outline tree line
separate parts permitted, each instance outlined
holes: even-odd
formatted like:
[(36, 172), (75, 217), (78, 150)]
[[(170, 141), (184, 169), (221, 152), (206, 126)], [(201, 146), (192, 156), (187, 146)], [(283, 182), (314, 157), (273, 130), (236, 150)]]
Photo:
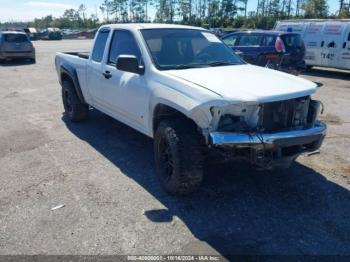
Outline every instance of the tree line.
[(178, 23), (192, 25), (213, 27), (254, 28), (271, 28), (277, 20), (297, 18), (350, 18), (350, 0), (339, 0), (339, 11), (335, 14), (330, 14), (327, 0), (257, 0), (255, 11), (247, 10), (249, 0), (105, 0), (100, 8), (106, 21), (121, 22), (150, 22), (149, 11), (151, 5), (155, 9), (156, 13), (153, 22), (170, 23)]
[[(99, 19), (97, 12), (88, 16), (86, 7), (83, 3), (76, 9), (67, 9), (61, 17), (55, 18), (50, 15), (43, 18), (38, 18), (28, 24), (28, 26), (39, 28), (56, 27), (61, 28), (84, 29), (94, 28), (106, 23), (147, 22), (176, 23), (208, 27), (253, 28), (268, 29), (272, 28), (276, 20), (306, 18), (350, 18), (350, 0), (339, 0), (339, 8), (337, 12), (332, 15), (329, 11), (329, 7), (326, 0), (257, 0), (257, 4), (254, 10), (247, 10), (248, 2), (253, 0), (104, 0), (99, 9), (103, 16), (103, 19)], [(151, 17), (150, 10), (156, 10), (155, 16)]]

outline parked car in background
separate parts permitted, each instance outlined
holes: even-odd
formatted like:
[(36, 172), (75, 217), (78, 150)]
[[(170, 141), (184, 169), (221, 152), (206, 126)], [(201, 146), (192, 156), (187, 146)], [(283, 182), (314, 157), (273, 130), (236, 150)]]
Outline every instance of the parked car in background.
[(19, 58), (24, 58), (29, 59), (35, 63), (35, 49), (29, 38), (26, 33), (22, 32), (14, 31), (5, 31), (0, 33), (0, 60)]
[(334, 20), (326, 19), (306, 19), (304, 20), (292, 20), (278, 21), (275, 26), (275, 30), (298, 33), (305, 43), (306, 49), (305, 61), (308, 68), (313, 66), (330, 67), (342, 69), (350, 69), (350, 19), (332, 19)]
[(72, 30), (70, 29), (63, 29), (61, 30), (62, 34), (62, 38), (65, 39), (71, 39), (75, 37), (75, 36)]
[(33, 41), (38, 39), (38, 30), (37, 32), (36, 28), (25, 28), (24, 31), (28, 36), (30, 39), (31, 40)]
[(46, 29), (41, 31), (39, 35), (39, 38), (42, 40), (62, 40), (63, 36), (62, 31), (58, 28), (48, 28)]
[(62, 38), (65, 39), (74, 39), (78, 38), (78, 36), (81, 31), (76, 29), (63, 29), (61, 30), (62, 36)]
[(240, 54), (243, 59), (247, 62), (255, 65), (264, 66), (286, 72), (298, 74), (300, 72), (306, 69), (304, 58), (305, 54), (305, 49), (304, 44), (299, 34), (273, 31), (247, 31), (243, 32), (237, 32), (223, 36), (221, 40), (236, 52)]
[(90, 30), (78, 32), (80, 33), (77, 36), (77, 38), (86, 39), (94, 39), (95, 35), (97, 31), (97, 29), (92, 29)]

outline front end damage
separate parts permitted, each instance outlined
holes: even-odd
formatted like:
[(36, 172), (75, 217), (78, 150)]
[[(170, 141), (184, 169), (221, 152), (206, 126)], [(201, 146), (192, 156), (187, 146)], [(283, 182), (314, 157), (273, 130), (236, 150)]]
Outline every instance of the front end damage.
[(321, 110), (321, 105), (320, 101), (312, 100), (309, 95), (304, 97), (291, 99), (282, 101), (262, 103), (244, 103), (222, 106), (214, 106), (210, 108), (211, 118), (209, 127), (202, 130), (205, 137), (210, 148), (221, 155), (223, 159), (234, 159), (241, 158), (248, 161), (252, 165), (260, 169), (270, 169), (276, 167), (288, 167), (300, 154), (317, 150), (321, 145), (326, 133), (326, 125), (316, 119)]

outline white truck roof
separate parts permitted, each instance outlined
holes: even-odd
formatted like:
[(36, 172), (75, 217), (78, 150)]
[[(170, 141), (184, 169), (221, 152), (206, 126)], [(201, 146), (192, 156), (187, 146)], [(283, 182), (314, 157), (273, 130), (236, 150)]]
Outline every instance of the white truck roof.
[(181, 25), (168, 24), (154, 23), (126, 23), (124, 24), (110, 24), (102, 26), (101, 28), (109, 28), (114, 29), (119, 28), (135, 30), (136, 29), (163, 29), (161, 28), (168, 29), (172, 29), (170, 28), (177, 29), (189, 29), (206, 30), (206, 29), (198, 27), (189, 26)]

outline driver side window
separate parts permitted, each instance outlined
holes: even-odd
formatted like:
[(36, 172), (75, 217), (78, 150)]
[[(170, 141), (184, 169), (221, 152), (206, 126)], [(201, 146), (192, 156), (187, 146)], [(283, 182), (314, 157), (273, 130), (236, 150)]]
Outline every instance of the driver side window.
[(116, 64), (117, 59), (119, 55), (132, 55), (136, 56), (140, 64), (141, 62), (141, 53), (139, 48), (131, 32), (124, 30), (116, 30), (113, 34), (112, 42), (111, 43), (109, 56), (108, 63), (112, 64)]

